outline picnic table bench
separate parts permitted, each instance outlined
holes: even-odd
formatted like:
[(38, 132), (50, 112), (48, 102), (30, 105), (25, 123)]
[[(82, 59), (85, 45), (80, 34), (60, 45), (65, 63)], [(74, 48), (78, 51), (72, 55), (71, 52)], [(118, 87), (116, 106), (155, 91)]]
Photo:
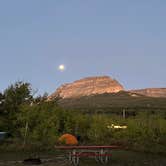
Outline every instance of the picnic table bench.
[(112, 155), (111, 152), (112, 149), (118, 149), (119, 147), (120, 146), (116, 146), (112, 145), (113, 146), (55, 146), (56, 149), (68, 151), (68, 158), (71, 163), (75, 166), (78, 166), (79, 164), (79, 159), (82, 157), (91, 157), (96, 158), (94, 159), (98, 162), (100, 162), (104, 164), (108, 163), (109, 160)]

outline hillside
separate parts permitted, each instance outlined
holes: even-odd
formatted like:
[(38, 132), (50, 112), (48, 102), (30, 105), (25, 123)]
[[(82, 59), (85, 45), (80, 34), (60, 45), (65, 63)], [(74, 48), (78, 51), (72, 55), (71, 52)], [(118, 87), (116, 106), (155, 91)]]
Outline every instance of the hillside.
[(70, 109), (74, 109), (89, 110), (93, 109), (95, 110), (108, 111), (111, 109), (119, 109), (123, 108), (134, 109), (162, 109), (166, 110), (166, 98), (158, 98), (148, 97), (129, 92), (121, 91), (122, 92), (114, 93), (108, 93), (96, 95), (86, 96), (78, 98), (62, 99), (59, 100), (59, 105), (65, 108)]

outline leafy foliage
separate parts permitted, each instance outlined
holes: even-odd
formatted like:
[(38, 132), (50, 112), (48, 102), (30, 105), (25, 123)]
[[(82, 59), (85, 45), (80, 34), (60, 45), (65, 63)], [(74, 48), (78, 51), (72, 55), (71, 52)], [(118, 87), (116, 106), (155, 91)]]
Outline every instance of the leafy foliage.
[(6, 130), (11, 133), (16, 134), (15, 129), (17, 129), (19, 126), (20, 125), (16, 123), (17, 119), (17, 115), (20, 111), (20, 105), (24, 104), (25, 103), (29, 103), (31, 102), (33, 98), (32, 95), (32, 91), (31, 87), (29, 83), (20, 82), (16, 82), (15, 84), (10, 86), (5, 90), (3, 94), (0, 94), (0, 117), (3, 122), (3, 125), (1, 126), (3, 130)]

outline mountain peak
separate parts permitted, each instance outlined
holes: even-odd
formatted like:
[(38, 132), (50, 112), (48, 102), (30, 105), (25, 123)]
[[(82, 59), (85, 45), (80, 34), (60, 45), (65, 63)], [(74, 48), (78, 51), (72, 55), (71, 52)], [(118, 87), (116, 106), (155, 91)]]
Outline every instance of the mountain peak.
[(97, 94), (110, 93), (116, 93), (122, 90), (124, 90), (123, 86), (116, 80), (108, 76), (97, 76), (93, 77), (88, 77), (78, 80), (77, 80), (72, 83), (65, 84), (59, 87), (53, 94), (48, 97), (48, 100), (52, 100), (57, 97), (64, 98), (76, 98), (84, 96), (88, 96)]

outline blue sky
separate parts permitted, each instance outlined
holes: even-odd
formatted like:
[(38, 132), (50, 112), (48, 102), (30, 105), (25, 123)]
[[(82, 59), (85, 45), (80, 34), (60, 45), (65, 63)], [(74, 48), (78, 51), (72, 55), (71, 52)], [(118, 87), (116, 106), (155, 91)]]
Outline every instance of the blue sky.
[[(0, 85), (0, 91), (2, 91), (17, 80), (23, 80), (31, 83), (34, 89), (38, 89), (40, 94), (45, 92), (52, 93), (59, 85), (79, 79), (83, 77), (101, 75), (108, 75), (120, 81), (126, 89), (133, 89), (151, 87), (166, 87), (166, 20), (166, 1), (164, 0), (87, 0), (6, 0), (0, 2), (0, 74), (1, 78)], [(58, 71), (57, 68), (60, 64), (66, 64), (66, 70), (63, 72)]]

